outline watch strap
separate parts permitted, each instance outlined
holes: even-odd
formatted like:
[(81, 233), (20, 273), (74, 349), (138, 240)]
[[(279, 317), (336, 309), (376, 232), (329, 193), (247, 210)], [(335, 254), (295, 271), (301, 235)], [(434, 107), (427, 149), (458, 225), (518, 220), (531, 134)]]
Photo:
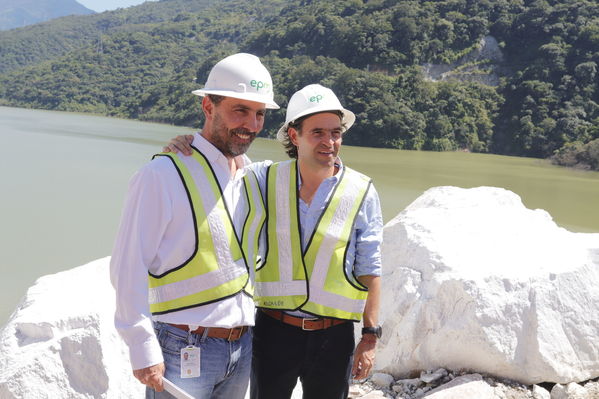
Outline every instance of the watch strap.
[(367, 334), (371, 334), (375, 335), (378, 338), (380, 338), (382, 334), (382, 330), (381, 326), (378, 326), (374, 327), (363, 327), (362, 330), (362, 335)]

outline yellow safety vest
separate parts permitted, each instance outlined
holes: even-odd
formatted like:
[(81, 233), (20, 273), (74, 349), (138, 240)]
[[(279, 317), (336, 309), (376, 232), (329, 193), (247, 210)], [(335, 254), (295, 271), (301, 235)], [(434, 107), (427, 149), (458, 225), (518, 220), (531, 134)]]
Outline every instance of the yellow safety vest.
[[(258, 240), (265, 218), (265, 208), (256, 177), (252, 171), (248, 171), (244, 178), (244, 186), (249, 209), (242, 231), (241, 240), (236, 234), (230, 213), (223, 198), (221, 188), (209, 162), (201, 152), (195, 148), (192, 157), (185, 157), (168, 153), (154, 155), (168, 157), (176, 168), (184, 186), (189, 199), (193, 218), (195, 234), (195, 250), (188, 260), (160, 275), (149, 274), (149, 301), (151, 314), (157, 315), (198, 306), (231, 297), (242, 291), (252, 296), (254, 288), (249, 277), (249, 267), (255, 267), (258, 251)], [(191, 173), (190, 168), (195, 162), (201, 166), (202, 173)]]
[(256, 272), (256, 289), (255, 302), (258, 307), (286, 310), (299, 310), (320, 316), (359, 321), (362, 316), (367, 295), (367, 288), (355, 280), (346, 275), (345, 266), (346, 255), (356, 218), (371, 183), (370, 178), (344, 166), (341, 175), (310, 240), (304, 252), (302, 252), (298, 207), (297, 160), (291, 160), (271, 165), (267, 174), (267, 235), (268, 249), (264, 263)]

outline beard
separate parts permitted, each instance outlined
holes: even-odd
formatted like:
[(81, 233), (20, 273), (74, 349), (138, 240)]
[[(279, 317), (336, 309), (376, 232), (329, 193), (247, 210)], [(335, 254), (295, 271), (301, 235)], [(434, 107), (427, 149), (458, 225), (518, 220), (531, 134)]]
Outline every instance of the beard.
[(222, 152), (223, 155), (228, 158), (232, 158), (246, 153), (257, 134), (257, 132), (251, 132), (250, 130), (243, 128), (230, 129), (225, 126), (218, 114), (216, 114), (214, 119), (211, 137), (211, 143)]

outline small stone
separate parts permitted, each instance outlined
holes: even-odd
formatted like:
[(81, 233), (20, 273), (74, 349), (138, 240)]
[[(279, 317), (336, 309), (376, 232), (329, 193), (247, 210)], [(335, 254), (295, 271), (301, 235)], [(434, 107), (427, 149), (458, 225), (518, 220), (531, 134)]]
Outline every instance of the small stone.
[(572, 382), (566, 385), (566, 392), (569, 398), (576, 399), (580, 398), (581, 399), (585, 398), (587, 397), (586, 390), (585, 388), (578, 384), (574, 382)]
[(428, 384), (438, 380), (444, 377), (446, 375), (442, 373), (444, 372), (446, 373), (444, 369), (443, 372), (436, 371), (431, 373), (422, 372), (420, 376), (420, 380)]
[(487, 399), (496, 399), (493, 388), (486, 383), (480, 374), (470, 374), (461, 376), (448, 383), (430, 391), (426, 394), (425, 398), (436, 399)]
[(550, 399), (585, 399), (589, 397), (587, 394), (587, 390), (578, 384), (573, 382), (565, 386), (560, 384), (555, 384), (551, 390)]
[(394, 385), (393, 384), (392, 389), (395, 393), (403, 392), (404, 390), (402, 385)]
[(588, 397), (591, 398), (599, 398), (599, 381), (593, 381), (585, 384), (584, 388), (586, 389)]
[(363, 396), (359, 399), (385, 399), (386, 397), (383, 391), (379, 390), (374, 390)]
[(352, 384), (349, 389), (348, 398), (359, 398), (364, 395), (365, 395), (367, 391), (361, 386), (357, 384)]
[(560, 384), (555, 384), (552, 389), (550, 394), (550, 398), (553, 399), (568, 399), (568, 394), (567, 396), (566, 390), (564, 386)]
[(375, 373), (371, 376), (370, 381), (377, 387), (382, 388), (386, 388), (388, 389), (394, 381), (394, 377), (390, 375), (385, 373)]
[(441, 375), (446, 376), (448, 375), (448, 371), (447, 370), (443, 368), (436, 369), (434, 373), (439, 374), (443, 374)]
[(407, 387), (417, 387), (423, 382), (418, 378), (415, 378), (411, 379), (406, 379), (398, 380), (397, 383), (400, 384), (401, 384)]
[(532, 391), (533, 399), (551, 399), (551, 395), (549, 391), (542, 387), (538, 385), (534, 385), (532, 389)]

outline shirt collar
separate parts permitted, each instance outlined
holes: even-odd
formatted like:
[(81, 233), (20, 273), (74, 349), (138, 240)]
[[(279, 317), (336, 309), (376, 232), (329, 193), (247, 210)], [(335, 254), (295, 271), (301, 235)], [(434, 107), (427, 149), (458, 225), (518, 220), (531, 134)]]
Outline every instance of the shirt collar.
[[(341, 159), (337, 157), (334, 163), (339, 169), (336, 174), (324, 180), (325, 181), (332, 181), (333, 184), (336, 184), (340, 177), (343, 171), (344, 166)], [(297, 175), (298, 187), (299, 189), (302, 185), (302, 181), (300, 171), (298, 166), (297, 171)]]

